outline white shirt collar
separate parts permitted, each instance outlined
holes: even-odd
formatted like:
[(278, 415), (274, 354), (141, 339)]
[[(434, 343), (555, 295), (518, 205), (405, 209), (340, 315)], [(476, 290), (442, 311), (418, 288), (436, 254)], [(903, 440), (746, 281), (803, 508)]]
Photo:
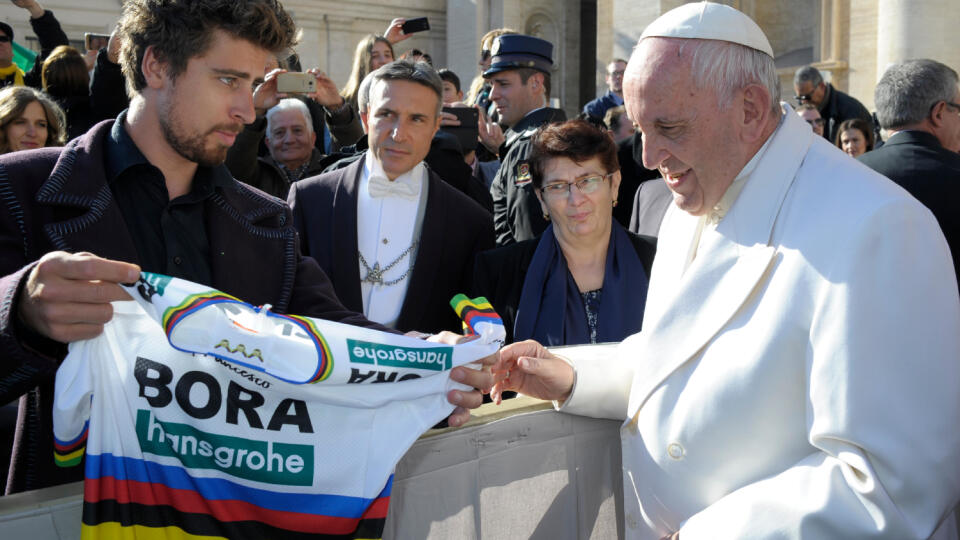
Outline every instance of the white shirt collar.
[[(408, 185), (415, 195), (419, 193), (426, 178), (424, 162), (420, 160), (413, 168), (398, 176), (393, 181)], [(363, 189), (367, 189), (367, 184), (371, 176), (378, 176), (389, 181), (389, 180), (380, 163), (376, 158), (371, 149), (368, 149), (364, 161), (364, 172), (362, 176), (365, 185), (359, 187)]]

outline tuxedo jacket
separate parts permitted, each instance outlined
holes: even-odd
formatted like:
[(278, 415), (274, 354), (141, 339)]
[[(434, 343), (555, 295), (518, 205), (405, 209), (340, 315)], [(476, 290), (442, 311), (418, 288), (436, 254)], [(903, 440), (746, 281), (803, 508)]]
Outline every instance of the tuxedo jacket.
[[(493, 227), (491, 215), (474, 201), (445, 182), (428, 168), (428, 192), (419, 245), (407, 290), (396, 325), (397, 330), (408, 331), (438, 332), (442, 330), (461, 331), (461, 325), (449, 302), (458, 293), (471, 293), (473, 267), (476, 254), (493, 246)], [(346, 167), (298, 182), (292, 186), (288, 201), (293, 211), (294, 223), (301, 236), (303, 252), (314, 258), (331, 280), (338, 297), (350, 309), (363, 312), (357, 239), (357, 188), (364, 166), (365, 156)]]
[(960, 155), (943, 147), (934, 135), (920, 131), (904, 131), (893, 134), (882, 147), (862, 155), (858, 159), (869, 167), (892, 180), (905, 189), (933, 212), (951, 249), (955, 268), (960, 282)]
[(932, 214), (903, 189), (844, 154), (817, 135), (787, 106), (787, 111), (739, 196), (716, 227), (704, 228), (696, 257), (687, 267), (688, 253), (700, 220), (671, 205), (661, 226), (642, 329), (619, 345), (616, 358), (600, 363), (574, 357), (577, 383), (563, 410), (626, 420), (621, 429), (626, 538), (658, 539), (677, 530), (685, 539), (927, 538), (960, 497), (960, 391), (960, 303), (948, 248)]
[[(114, 121), (104, 121), (62, 148), (46, 148), (0, 156), (0, 287), (0, 403), (6, 403), (23, 395), (7, 492), (35, 489), (76, 479), (54, 466), (51, 415), (53, 377), (67, 349), (49, 342), (42, 350), (25, 346), (21, 330), (16, 322), (17, 296), (34, 262), (50, 251), (90, 252), (104, 258), (138, 263), (138, 252), (107, 182), (105, 167), (105, 142)], [(212, 283), (207, 284), (255, 305), (270, 304), (274, 311), (306, 315), (352, 324), (382, 328), (340, 304), (327, 277), (314, 261), (301, 255), (289, 208), (282, 201), (236, 181), (226, 189), (219, 189), (203, 203), (210, 246)]]

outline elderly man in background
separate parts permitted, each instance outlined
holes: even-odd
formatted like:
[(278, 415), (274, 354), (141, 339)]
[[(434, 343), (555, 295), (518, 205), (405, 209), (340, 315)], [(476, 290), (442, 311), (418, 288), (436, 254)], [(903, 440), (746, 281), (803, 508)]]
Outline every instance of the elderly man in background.
[(855, 98), (838, 90), (830, 83), (825, 82), (819, 70), (812, 66), (806, 66), (797, 70), (794, 77), (794, 89), (796, 93), (796, 99), (799, 104), (810, 103), (817, 108), (825, 124), (823, 134), (826, 139), (832, 142), (836, 140), (838, 127), (843, 121), (854, 118), (859, 118), (867, 122), (872, 126), (872, 119), (867, 109)]
[(626, 70), (625, 93), (628, 111), (644, 138), (644, 165), (659, 168), (676, 199), (662, 223), (641, 333), (626, 339), (607, 360), (590, 349), (567, 352), (570, 364), (532, 341), (503, 348), (496, 372), (502, 388), (557, 401), (561, 411), (621, 420), (625, 531), (628, 538), (736, 539), (759, 538), (928, 538), (957, 503), (960, 491), (960, 396), (955, 387), (960, 377), (960, 304), (947, 245), (931, 213), (897, 185), (848, 159), (779, 102), (778, 78), (769, 42), (754, 21), (729, 6), (705, 2), (686, 4), (661, 16), (644, 31)]
[[(305, 178), (321, 173), (327, 163), (321, 151), (316, 148), (317, 130), (307, 101), (312, 102), (315, 111), (321, 113), (320, 127), (328, 126), (337, 145), (353, 143), (363, 133), (359, 118), (338, 94), (336, 86), (325, 74), (316, 70), (307, 71), (316, 78), (316, 91), (311, 94), (293, 94), (297, 97), (289, 97), (277, 91), (277, 77), (286, 70), (273, 69), (253, 93), (256, 116), (253, 122), (246, 124), (227, 154), (226, 164), (231, 173), (239, 180), (281, 199), (285, 199), (292, 184)], [(265, 142), (269, 155), (257, 156), (261, 140)]]
[(887, 69), (875, 89), (875, 101), (881, 126), (892, 134), (884, 146), (860, 156), (860, 161), (900, 185), (930, 209), (936, 217), (952, 251), (955, 270), (960, 270), (960, 156), (960, 93), (957, 72), (942, 63), (927, 59), (906, 60)]

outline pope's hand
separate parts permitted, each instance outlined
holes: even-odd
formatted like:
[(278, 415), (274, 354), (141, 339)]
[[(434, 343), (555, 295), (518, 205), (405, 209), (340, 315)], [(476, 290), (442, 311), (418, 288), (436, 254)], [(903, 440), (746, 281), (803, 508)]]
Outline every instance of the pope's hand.
[(574, 382), (574, 369), (568, 362), (550, 352), (536, 341), (528, 340), (509, 345), (501, 349), (499, 359), (492, 368), (495, 383), (491, 395), (496, 403), (500, 403), (502, 391), (513, 390), (525, 395), (541, 399), (565, 401), (569, 396)]

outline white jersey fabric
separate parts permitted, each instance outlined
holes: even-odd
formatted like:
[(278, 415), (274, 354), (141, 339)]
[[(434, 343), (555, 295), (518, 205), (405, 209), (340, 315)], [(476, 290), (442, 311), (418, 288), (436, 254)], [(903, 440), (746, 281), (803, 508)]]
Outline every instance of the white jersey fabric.
[(244, 303), (221, 292), (178, 279), (146, 273), (129, 290), (137, 302), (116, 302), (114, 317), (98, 338), (71, 344), (69, 354), (57, 374), (54, 419), (58, 464), (78, 465), (86, 445), (84, 537), (110, 537), (131, 532), (143, 538), (188, 536), (296, 538), (299, 534), (378, 536), (385, 519), (393, 467), (419, 435), (453, 411), (444, 394), (451, 388), (466, 388), (449, 380), (449, 368), (491, 355), (498, 347), (495, 336), (453, 347), (328, 321), (278, 314)]

